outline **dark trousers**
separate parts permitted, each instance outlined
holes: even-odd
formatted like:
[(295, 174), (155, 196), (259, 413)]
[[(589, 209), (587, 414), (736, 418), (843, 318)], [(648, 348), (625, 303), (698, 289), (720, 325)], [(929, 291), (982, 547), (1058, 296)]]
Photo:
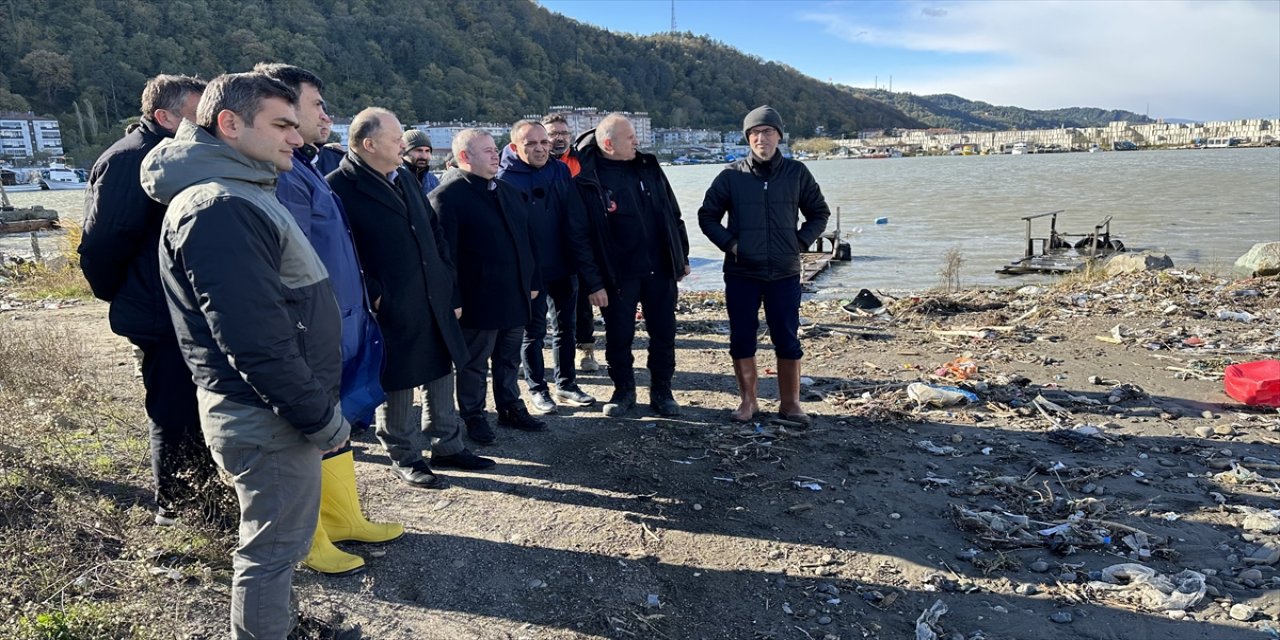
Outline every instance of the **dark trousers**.
[(642, 305), (647, 332), (649, 336), (648, 361), (651, 388), (669, 388), (675, 368), (675, 308), (677, 296), (677, 284), (670, 276), (651, 276), (622, 280), (616, 290), (610, 292), (608, 305), (602, 309), (606, 332), (606, 357), (609, 375), (616, 389), (635, 389), (632, 346), (635, 335), (637, 304)]
[(591, 292), (585, 290), (579, 278), (577, 294), (575, 332), (575, 342), (580, 345), (594, 345), (594, 321), (593, 308), (588, 297)]
[(725, 296), (730, 325), (730, 355), (734, 360), (755, 357), (759, 327), (759, 310), (763, 302), (766, 321), (777, 358), (792, 360), (802, 359), (803, 353), (800, 341), (797, 336), (801, 290), (799, 275), (772, 281), (763, 281), (725, 273)]
[(531, 320), (524, 330), (521, 359), (525, 382), (531, 393), (548, 391), (548, 386), (545, 377), (545, 364), (543, 354), (544, 341), (549, 329), (552, 336), (553, 375), (558, 388), (574, 384), (576, 377), (574, 360), (575, 346), (574, 336), (576, 323), (575, 314), (578, 298), (575, 278), (567, 277), (544, 282), (545, 290), (531, 301)]
[(496, 408), (501, 411), (521, 402), (516, 380), (520, 363), (520, 350), (524, 328), (520, 327), (500, 330), (478, 330), (465, 328), (461, 329), (468, 349), (468, 361), (458, 370), (456, 378), (456, 391), (459, 414), (464, 421), (485, 415), (486, 378), (492, 367), (494, 401)]
[(178, 507), (194, 498), (205, 482), (216, 476), (216, 470), (209, 450), (204, 442), (196, 399), (196, 387), (176, 341), (156, 341), (134, 340), (134, 344), (143, 352), (142, 373), (145, 390), (145, 409), (149, 419), (152, 475), (155, 485), (155, 501), (161, 512), (171, 516)]

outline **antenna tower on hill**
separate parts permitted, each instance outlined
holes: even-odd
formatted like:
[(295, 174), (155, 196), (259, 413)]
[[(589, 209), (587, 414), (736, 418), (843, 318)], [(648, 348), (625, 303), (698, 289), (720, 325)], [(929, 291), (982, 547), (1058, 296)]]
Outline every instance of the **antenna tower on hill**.
[(671, 23), (670, 32), (674, 34), (678, 33), (675, 4), (675, 0), (671, 0)]

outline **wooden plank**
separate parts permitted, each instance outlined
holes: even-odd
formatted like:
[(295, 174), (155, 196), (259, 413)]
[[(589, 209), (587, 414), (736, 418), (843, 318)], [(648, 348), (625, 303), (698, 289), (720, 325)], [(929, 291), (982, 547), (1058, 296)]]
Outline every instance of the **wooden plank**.
[(48, 230), (56, 228), (55, 221), (51, 220), (40, 219), (38, 220), (30, 220), (11, 222), (0, 222), (0, 234), (27, 232), (33, 231)]

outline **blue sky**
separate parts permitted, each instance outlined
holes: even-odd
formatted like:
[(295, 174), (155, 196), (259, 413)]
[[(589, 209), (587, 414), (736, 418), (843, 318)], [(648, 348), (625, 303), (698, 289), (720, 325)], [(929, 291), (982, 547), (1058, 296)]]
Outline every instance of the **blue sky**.
[[(863, 87), (879, 86), (918, 94), (951, 93), (970, 99), (1035, 109), (1083, 106), (1128, 110), (1158, 118), (1183, 118), (1203, 121), (1245, 118), (1280, 118), (1280, 0), (1183, 2), (1175, 0), (1132, 2), (1116, 0), (955, 2), (796, 0), (675, 0), (678, 30), (709, 36), (745, 52), (790, 65), (817, 79)], [(539, 4), (554, 12), (614, 31), (647, 34), (670, 30), (671, 0), (542, 0)]]

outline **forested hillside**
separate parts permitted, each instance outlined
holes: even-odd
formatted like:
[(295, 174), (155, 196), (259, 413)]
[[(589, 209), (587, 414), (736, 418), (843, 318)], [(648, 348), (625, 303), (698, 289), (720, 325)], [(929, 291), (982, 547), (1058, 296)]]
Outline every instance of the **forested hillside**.
[(809, 135), (820, 125), (830, 136), (872, 127), (921, 126), (891, 107), (858, 97), (791, 69), (689, 34), (640, 37), (608, 32), (549, 12), (527, 0), (278, 0), (265, 2), (221, 0), (0, 0), (0, 110), (29, 110), (60, 117), (66, 149), (83, 157), (119, 136), (119, 122), (137, 114), (139, 92), (147, 78), (161, 72), (197, 74), (207, 78), (228, 71), (243, 71), (260, 61), (284, 61), (312, 69), (327, 80), (326, 96), (336, 113), (349, 115), (370, 104), (396, 110), (403, 121), (448, 120), (507, 122), (560, 104), (648, 112), (656, 126), (734, 128), (748, 109), (766, 102), (781, 110), (795, 136)]
[(1136, 123), (1153, 122), (1150, 118), (1128, 111), (1078, 107), (1049, 110), (1031, 110), (1010, 106), (998, 106), (983, 102), (969, 100), (950, 94), (938, 94), (921, 96), (903, 92), (843, 87), (853, 95), (881, 102), (933, 127), (970, 131), (992, 131), (1016, 129), (1042, 129), (1064, 127), (1083, 127), (1104, 126), (1111, 121), (1126, 121)]

